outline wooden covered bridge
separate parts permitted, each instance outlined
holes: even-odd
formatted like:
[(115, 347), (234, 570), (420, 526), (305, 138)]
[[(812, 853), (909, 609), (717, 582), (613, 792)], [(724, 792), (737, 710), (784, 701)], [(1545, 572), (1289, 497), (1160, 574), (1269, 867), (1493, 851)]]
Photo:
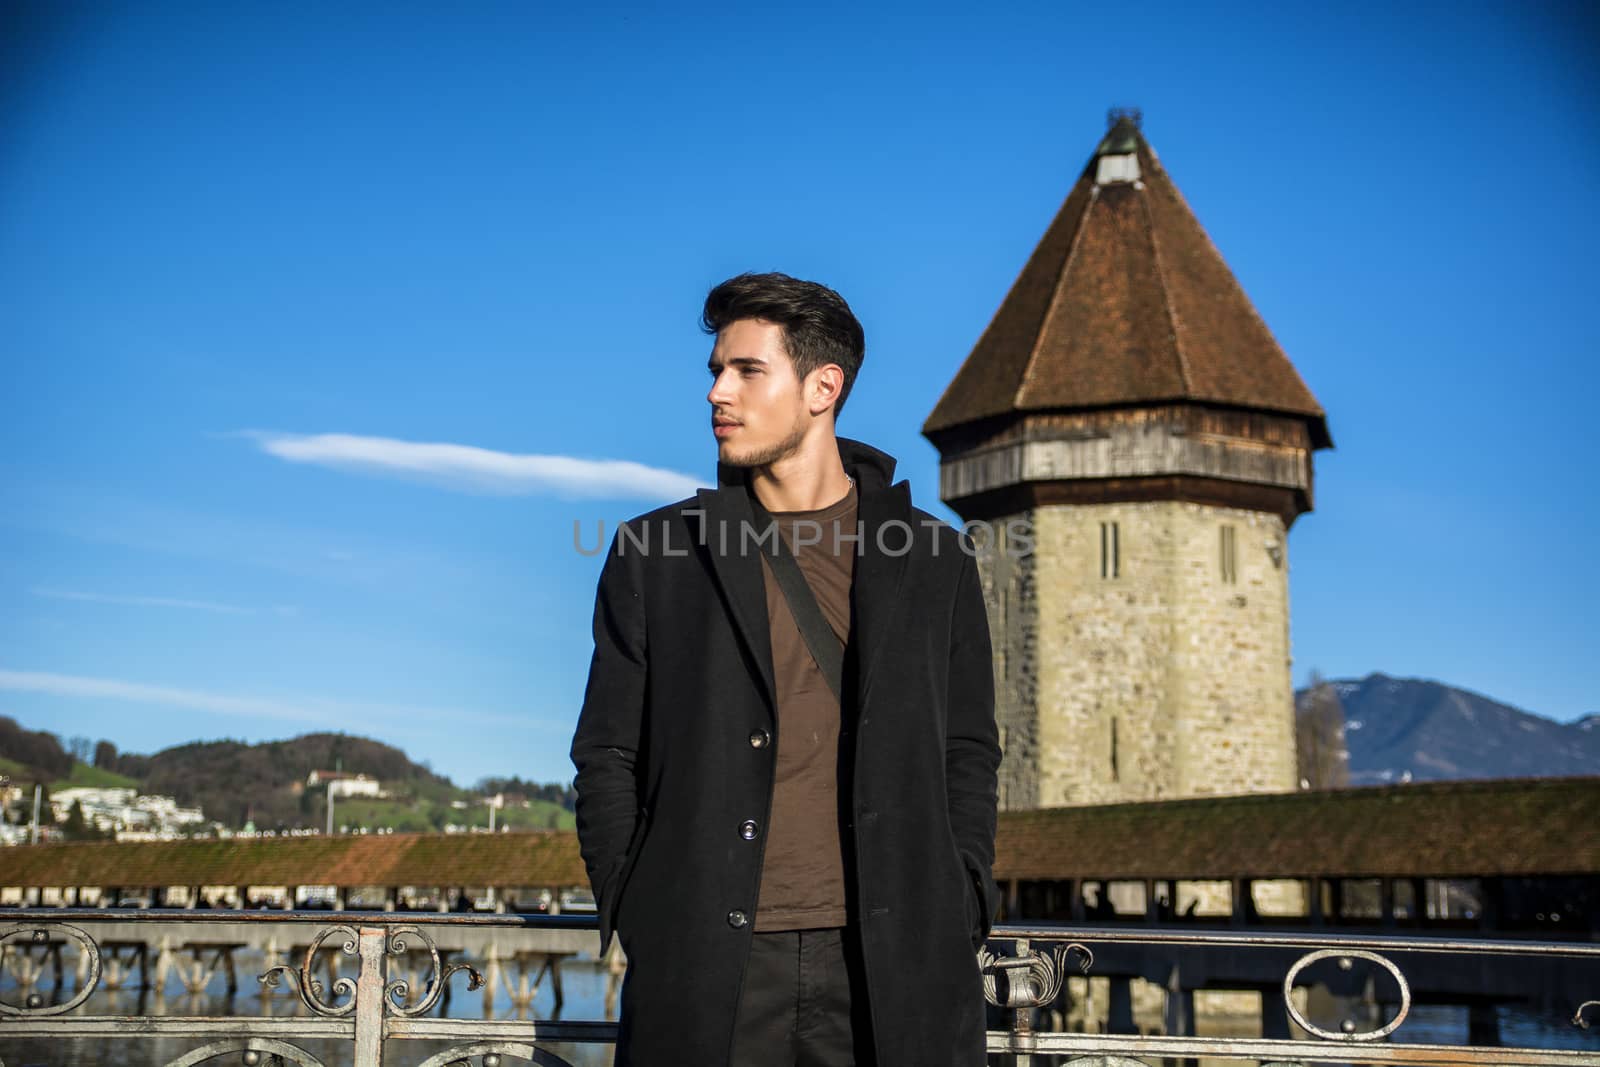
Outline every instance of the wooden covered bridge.
[[(1005, 894), (1002, 920), (1183, 923), (1292, 926), (1388, 926), (1458, 932), (1464, 928), (1558, 936), (1600, 935), (1600, 777), (1444, 783), (1007, 812), (1000, 816), (994, 872)], [(406, 834), (46, 845), (0, 849), (0, 903), (34, 905), (134, 902), (156, 906), (289, 906), (311, 900), (327, 907), (442, 910), (493, 901), (499, 910), (541, 910), (551, 895), (588, 885), (573, 833)]]

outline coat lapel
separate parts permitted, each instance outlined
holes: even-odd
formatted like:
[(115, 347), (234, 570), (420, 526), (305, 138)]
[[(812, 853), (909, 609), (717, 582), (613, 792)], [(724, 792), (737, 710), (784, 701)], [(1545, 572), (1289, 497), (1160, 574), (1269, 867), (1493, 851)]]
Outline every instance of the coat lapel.
[(857, 691), (858, 699), (864, 703), (870, 686), (874, 666), (894, 623), (899, 591), (915, 538), (926, 533), (913, 525), (908, 482), (903, 482), (862, 492), (859, 497), (858, 512), (862, 535), (856, 575), (852, 587), (855, 634), (858, 650), (859, 674)]
[(752, 539), (747, 551), (742, 551), (741, 532), (747, 525), (754, 530), (754, 521), (745, 490), (741, 487), (726, 487), (720, 490), (702, 489), (698, 491), (703, 525), (696, 543), (706, 555), (748, 656), (757, 667), (769, 712), (776, 716), (775, 686), (764, 578), (761, 567), (760, 550)]
[[(865, 700), (876, 660), (894, 624), (900, 586), (915, 539), (927, 533), (914, 524), (908, 482), (887, 484), (896, 464), (892, 457), (859, 442), (840, 437), (841, 459), (858, 484), (858, 515), (862, 536), (852, 588), (852, 641), (856, 651), (858, 700)], [(758, 547), (752, 539), (748, 551), (741, 551), (740, 531), (755, 524), (742, 471), (718, 464), (718, 490), (698, 490), (702, 526), (696, 543), (706, 555), (748, 656), (757, 668), (769, 711), (776, 719), (776, 698), (765, 584)]]

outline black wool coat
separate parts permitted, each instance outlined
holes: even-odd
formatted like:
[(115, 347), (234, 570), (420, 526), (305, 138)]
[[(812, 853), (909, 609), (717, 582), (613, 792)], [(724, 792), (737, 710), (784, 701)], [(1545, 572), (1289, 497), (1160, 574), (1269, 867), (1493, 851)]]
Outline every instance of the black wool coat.
[[(635, 518), (618, 531), (602, 569), (594, 617), (594, 655), (573, 746), (578, 836), (598, 907), (603, 952), (614, 930), (627, 954), (616, 1063), (621, 1067), (727, 1065), (752, 934), (780, 728), (774, 712), (773, 673), (759, 544), (741, 536), (741, 522), (755, 528), (742, 473), (722, 468), (719, 488)], [(849, 936), (859, 940), (880, 1067), (976, 1066), (984, 1062), (984, 1004), (976, 954), (1000, 902), (992, 874), (999, 758), (988, 625), (970, 540), (911, 504), (908, 482), (890, 483), (896, 461), (874, 448), (840, 438), (840, 458), (857, 483), (861, 533), (852, 592), (852, 630), (846, 650), (838, 814), (845, 855)]]

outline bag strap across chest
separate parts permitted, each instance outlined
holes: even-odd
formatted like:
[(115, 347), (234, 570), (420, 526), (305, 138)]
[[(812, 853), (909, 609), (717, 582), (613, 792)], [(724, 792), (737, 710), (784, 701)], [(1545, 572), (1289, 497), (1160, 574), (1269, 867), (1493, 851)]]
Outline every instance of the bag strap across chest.
[(776, 542), (772, 553), (766, 557), (799, 631), (835, 698), (842, 701), (844, 648), (836, 633), (826, 619), (791, 549), (783, 537), (773, 517), (752, 493), (749, 500), (757, 523), (772, 531)]

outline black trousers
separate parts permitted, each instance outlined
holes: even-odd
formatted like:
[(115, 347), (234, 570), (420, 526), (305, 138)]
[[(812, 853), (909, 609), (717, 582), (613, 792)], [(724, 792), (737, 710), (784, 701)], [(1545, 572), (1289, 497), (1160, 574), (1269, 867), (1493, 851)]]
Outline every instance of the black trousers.
[(854, 931), (831, 928), (753, 934), (750, 958), (736, 1016), (731, 1067), (872, 1067), (875, 1063), (868, 1010), (865, 979)]

